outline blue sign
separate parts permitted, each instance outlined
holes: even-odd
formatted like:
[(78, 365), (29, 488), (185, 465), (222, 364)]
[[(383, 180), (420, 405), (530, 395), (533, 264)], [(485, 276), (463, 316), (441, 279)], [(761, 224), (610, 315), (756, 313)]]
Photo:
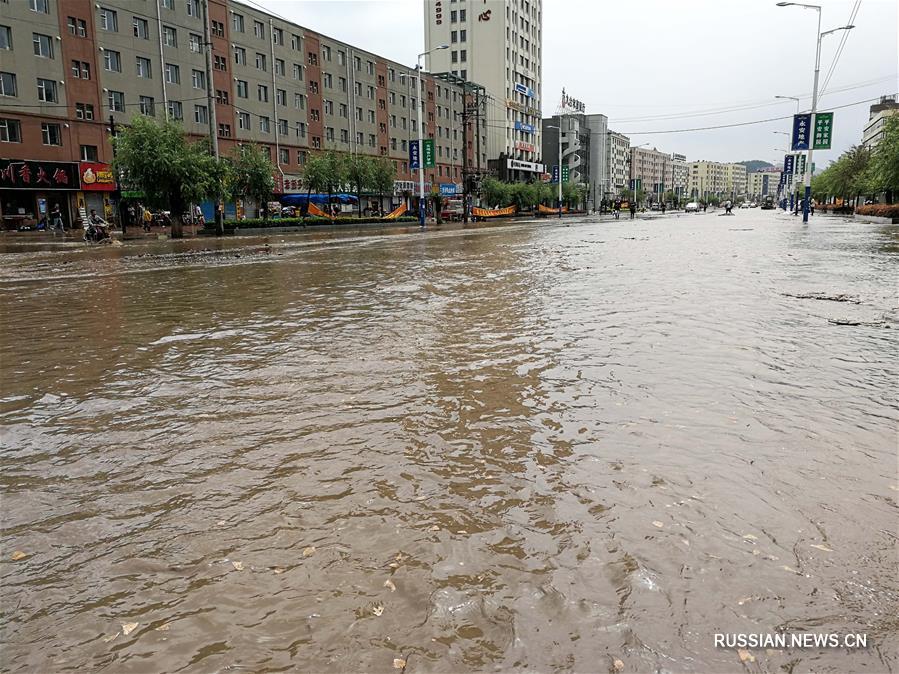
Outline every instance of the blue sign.
[(792, 174), (794, 170), (795, 155), (788, 154), (784, 156), (783, 172), (788, 174)]
[(439, 191), (441, 195), (447, 195), (452, 196), (456, 194), (456, 183), (440, 183), (439, 186)]
[(553, 165), (551, 175), (551, 183), (559, 183), (559, 165)]
[(792, 141), (791, 150), (808, 150), (811, 130), (811, 114), (798, 114), (794, 116), (793, 124)]
[(519, 93), (523, 94), (531, 99), (535, 97), (534, 91), (529, 88), (519, 83), (514, 83), (514, 90)]
[(413, 140), (415, 141), (410, 141), (409, 148), (409, 161), (410, 169), (420, 169), (420, 162), (419, 145), (417, 140)]
[(516, 120), (514, 124), (514, 129), (519, 130), (532, 134), (534, 133), (534, 127), (526, 123)]

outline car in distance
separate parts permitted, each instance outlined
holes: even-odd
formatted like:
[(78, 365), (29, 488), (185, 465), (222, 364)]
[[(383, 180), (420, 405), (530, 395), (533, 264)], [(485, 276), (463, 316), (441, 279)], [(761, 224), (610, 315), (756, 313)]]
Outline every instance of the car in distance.
[(697, 212), (701, 209), (698, 202), (688, 202), (685, 207), (685, 212)]

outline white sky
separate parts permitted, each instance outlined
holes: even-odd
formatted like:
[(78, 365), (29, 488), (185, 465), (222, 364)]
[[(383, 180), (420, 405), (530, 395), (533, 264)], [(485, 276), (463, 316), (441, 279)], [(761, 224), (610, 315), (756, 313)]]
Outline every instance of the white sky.
[[(815, 50), (816, 12), (798, 7), (777, 7), (774, 0), (543, 0), (543, 112), (546, 117), (554, 113), (563, 85), (568, 93), (586, 104), (588, 113), (607, 114), (612, 129), (629, 134), (633, 145), (648, 143), (663, 151), (685, 153), (689, 159), (728, 161), (760, 159), (777, 162), (788, 139), (773, 132), (790, 130), (790, 120), (727, 129), (679, 133), (646, 134), (641, 132), (703, 127), (792, 115), (796, 110), (794, 101), (775, 101), (774, 95), (801, 96), (803, 109), (810, 109)], [(423, 2), (419, 0), (257, 0), (253, 2), (301, 25), (414, 67), (417, 53), (423, 50)], [(833, 75), (818, 108), (823, 110), (899, 91), (898, 0), (863, 0)], [(835, 110), (833, 150), (816, 152), (815, 163), (820, 167), (860, 140), (870, 103)], [(823, 31), (847, 24), (856, 0), (805, 0), (822, 6)], [(821, 65), (822, 86), (844, 32), (823, 37)], [(467, 0), (474, 7), (483, 0)]]

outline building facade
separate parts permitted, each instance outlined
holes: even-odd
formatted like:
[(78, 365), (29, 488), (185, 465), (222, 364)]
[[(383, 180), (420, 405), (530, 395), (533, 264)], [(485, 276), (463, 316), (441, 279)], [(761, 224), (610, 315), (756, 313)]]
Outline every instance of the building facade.
[(734, 199), (745, 195), (746, 191), (747, 171), (745, 165), (733, 163), (727, 163), (725, 166), (725, 178), (726, 184), (725, 191), (727, 195)]
[(747, 188), (747, 173), (745, 165), (741, 164), (706, 161), (693, 161), (689, 165), (688, 194), (692, 197), (704, 200), (711, 196), (737, 198), (745, 196)]
[(670, 188), (679, 199), (688, 195), (688, 184), (689, 168), (686, 160), (686, 156), (678, 153), (671, 153), (671, 173), (672, 179)]
[[(303, 192), (303, 167), (310, 152), (329, 150), (389, 157), (397, 173), (396, 200), (417, 191), (417, 172), (409, 167), (409, 144), (419, 136), (415, 108), (421, 101), (424, 137), (434, 139), (435, 167), (424, 170), (428, 188), (461, 183), (464, 152), (471, 160), (476, 136), (469, 124), (465, 147), (462, 120), (466, 93), (459, 84), (412, 69), (274, 16), (252, 6), (229, 0), (20, 0), (0, 4), (0, 55), (0, 145), (5, 162), (0, 162), (0, 206), (6, 227), (22, 218), (35, 220), (57, 201), (72, 223), (80, 208), (108, 207), (115, 187), (108, 167), (112, 157), (109, 126), (127, 124), (137, 115), (180, 121), (189, 135), (206, 136), (212, 123), (223, 156), (244, 141), (259, 144), (277, 167), (277, 193)], [(203, 12), (208, 12), (212, 62), (211, 79), (206, 72)]]
[(605, 115), (597, 114), (588, 115), (579, 113), (558, 115), (542, 120), (542, 157), (546, 163), (547, 171), (552, 174), (555, 166), (559, 164), (559, 128), (561, 122), (562, 134), (562, 166), (568, 168), (570, 182), (583, 184), (587, 189), (587, 209), (593, 209), (606, 195), (608, 180), (608, 166), (606, 158), (607, 119)]
[(661, 201), (665, 192), (671, 188), (673, 181), (671, 155), (654, 149), (635, 147), (630, 150), (631, 161), (630, 166), (630, 178), (640, 180), (647, 199), (652, 202)]
[(862, 146), (872, 149), (884, 138), (884, 126), (887, 118), (893, 115), (899, 114), (899, 103), (897, 103), (895, 94), (889, 96), (882, 96), (878, 103), (870, 106), (869, 113), (869, 119), (863, 130), (862, 141)]
[(781, 170), (769, 169), (747, 173), (746, 197), (752, 200), (758, 200), (765, 196), (771, 196), (776, 198), (781, 178)]
[(607, 138), (606, 160), (608, 176), (610, 196), (619, 196), (622, 190), (627, 188), (630, 168), (630, 141), (629, 137), (614, 131), (609, 130)]
[[(485, 159), (495, 174), (503, 180), (538, 180), (545, 168), (541, 155), (542, 49), (542, 0), (480, 0), (476, 3), (466, 3), (462, 0), (424, 0), (424, 32), (427, 69), (436, 72), (450, 72), (484, 87), (487, 95)], [(442, 45), (449, 45), (448, 49), (432, 50)]]

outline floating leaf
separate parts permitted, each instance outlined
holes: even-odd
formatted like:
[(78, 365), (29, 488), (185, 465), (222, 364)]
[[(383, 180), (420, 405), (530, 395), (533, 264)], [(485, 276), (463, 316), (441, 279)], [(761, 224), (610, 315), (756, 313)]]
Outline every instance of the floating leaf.
[(315, 554), (316, 550), (315, 546), (311, 546), (304, 548), (302, 553), (303, 557), (309, 557)]
[(753, 663), (756, 659), (748, 650), (744, 649), (738, 649), (738, 654), (741, 662), (746, 662)]
[(381, 603), (375, 605), (372, 609), (372, 613), (376, 616), (380, 616), (384, 613), (384, 608), (383, 604), (379, 604)]
[(406, 660), (401, 658), (395, 658), (393, 661), (393, 667), (396, 669), (404, 669), (406, 666)]
[(624, 667), (624, 664), (622, 660), (616, 658), (613, 662), (613, 667), (614, 671), (618, 672), (619, 671), (623, 671)]
[(18, 561), (27, 557), (27, 553), (20, 550), (17, 550), (12, 553), (11, 558), (12, 561)]
[(137, 621), (132, 623), (128, 623), (122, 624), (122, 633), (126, 636), (128, 635), (135, 629), (140, 625)]
[(823, 545), (813, 544), (810, 547), (823, 551), (828, 552), (833, 552), (833, 550)]
[(238, 571), (242, 571), (244, 568), (243, 563), (239, 561), (232, 561), (232, 565), (234, 569)]
[(103, 640), (105, 643), (109, 643), (115, 639), (119, 636), (120, 632), (117, 632), (113, 634), (105, 637), (104, 636)]
[(664, 526), (664, 524), (660, 521), (653, 521), (652, 523), (655, 527), (659, 528), (663, 528)]
[(396, 587), (392, 580), (389, 579), (384, 582), (384, 587), (388, 588), (391, 592), (395, 592), (396, 591)]

